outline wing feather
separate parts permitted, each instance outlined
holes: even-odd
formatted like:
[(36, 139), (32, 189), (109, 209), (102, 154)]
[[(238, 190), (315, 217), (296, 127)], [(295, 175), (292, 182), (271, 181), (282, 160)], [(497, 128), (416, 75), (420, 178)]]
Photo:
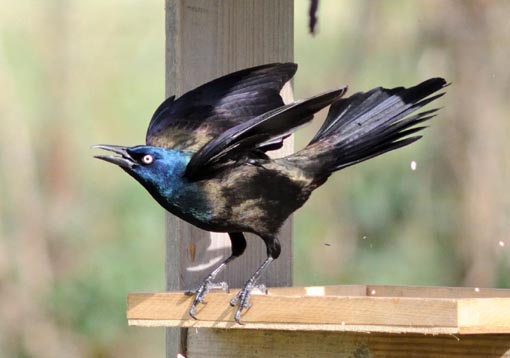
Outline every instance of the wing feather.
[(151, 120), (147, 131), (146, 140), (148, 145), (184, 150), (197, 151), (209, 141), (231, 128), (274, 109), (285, 105), (279, 93), (285, 83), (289, 81), (297, 70), (297, 65), (292, 63), (274, 63), (241, 70), (216, 79), (188, 92), (177, 99), (173, 96), (165, 100), (156, 110)]
[(196, 153), (192, 157), (186, 169), (186, 176), (192, 180), (199, 180), (210, 175), (230, 160), (236, 160), (244, 155), (249, 157), (252, 152), (258, 148), (270, 147), (281, 141), (299, 127), (313, 119), (314, 114), (340, 97), (346, 92), (347, 88), (343, 87), (308, 99), (295, 102), (272, 110), (249, 120), (227, 130), (217, 137), (209, 142)]

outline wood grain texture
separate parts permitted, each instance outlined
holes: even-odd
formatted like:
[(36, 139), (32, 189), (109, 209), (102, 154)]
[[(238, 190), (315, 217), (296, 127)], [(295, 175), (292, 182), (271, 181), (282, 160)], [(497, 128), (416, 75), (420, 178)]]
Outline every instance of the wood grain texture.
[(407, 358), (411, 357), (422, 358), (458, 358), (462, 357), (481, 358), (489, 358), (510, 357), (510, 337), (503, 335), (479, 335), (465, 336), (443, 335), (439, 336), (408, 334), (398, 334), (331, 332), (276, 331), (252, 330), (191, 329), (190, 329), (189, 328), (187, 358), (212, 358), (216, 357), (229, 358), (245, 357), (260, 358), (266, 357), (277, 358), (303, 358), (307, 357), (322, 358), (328, 357), (341, 358), (383, 358), (396, 357)]
[[(166, 96), (181, 94), (207, 81), (236, 70), (265, 63), (293, 61), (293, 0), (166, 0)], [(195, 288), (202, 279), (230, 253), (230, 245), (226, 234), (208, 233), (200, 230), (168, 214), (167, 219), (167, 243), (166, 254), (167, 290)], [(218, 279), (225, 280), (233, 287), (241, 286), (267, 255), (262, 240), (250, 235), (246, 252), (239, 260), (233, 262)], [(291, 242), (291, 226), (289, 221), (281, 231), (282, 254), (260, 281), (272, 286), (290, 285), (292, 281)], [(181, 348), (175, 348), (182, 343), (177, 331), (167, 331), (167, 356), (173, 358)], [(289, 140), (280, 155), (292, 152), (292, 140)], [(287, 101), (292, 100), (292, 92), (287, 88), (284, 92)]]
[[(205, 82), (227, 73), (244, 68), (264, 63), (292, 61), (293, 45), (293, 0), (275, 1), (218, 0), (167, 0), (167, 95), (175, 94), (179, 95)], [(168, 218), (168, 289), (181, 289), (194, 288), (206, 274), (231, 252), (228, 238), (223, 234), (210, 234), (191, 227), (172, 216)], [(247, 251), (238, 261), (233, 263), (221, 279), (226, 279), (234, 287), (240, 287), (266, 256), (266, 250), (261, 240), (257, 237), (249, 237)], [(291, 285), (291, 259), (290, 226), (286, 225), (281, 234), (283, 248), (281, 257), (273, 264), (263, 279), (270, 286)], [(293, 97), (288, 85), (283, 92), (288, 102)], [(290, 141), (279, 155), (292, 152), (292, 146)]]
[[(500, 290), (482, 289), (483, 297), (474, 298), (469, 289), (417, 287), (410, 288), (408, 297), (406, 288), (382, 286), (339, 286), (333, 287), (283, 288), (270, 289), (268, 295), (260, 294), (252, 296), (253, 306), (242, 315), (243, 326), (233, 323), (234, 310), (228, 304), (234, 293), (227, 294), (222, 292), (210, 293), (206, 305), (201, 306), (197, 313), (199, 320), (190, 319), (187, 312), (191, 299), (178, 292), (168, 293), (142, 293), (130, 294), (128, 298), (128, 321), (133, 325), (252, 329), (328, 331), (347, 331), (438, 334), (445, 333), (453, 334), (510, 333), (510, 290)], [(374, 292), (395, 292), (393, 296), (374, 296)], [(419, 291), (423, 293), (422, 297), (417, 296)], [(439, 292), (446, 293), (439, 297)]]

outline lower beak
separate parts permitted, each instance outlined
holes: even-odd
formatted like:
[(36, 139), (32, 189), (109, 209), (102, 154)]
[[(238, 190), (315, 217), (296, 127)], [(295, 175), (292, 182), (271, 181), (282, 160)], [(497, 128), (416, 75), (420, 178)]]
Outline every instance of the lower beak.
[(95, 145), (91, 147), (94, 149), (101, 149), (115, 153), (120, 156), (115, 156), (97, 155), (93, 157), (99, 159), (118, 165), (123, 168), (128, 168), (130, 169), (137, 164), (127, 151), (127, 147), (123, 146), (111, 145)]

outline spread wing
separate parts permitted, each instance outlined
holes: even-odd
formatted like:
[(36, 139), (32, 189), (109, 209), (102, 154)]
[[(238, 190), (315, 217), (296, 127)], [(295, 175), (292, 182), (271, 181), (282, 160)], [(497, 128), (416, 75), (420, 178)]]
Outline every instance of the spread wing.
[(186, 168), (186, 176), (192, 180), (199, 180), (207, 177), (227, 164), (240, 159), (253, 157), (258, 151), (263, 150), (269, 145), (275, 142), (279, 143), (288, 136), (298, 127), (313, 119), (313, 114), (332, 103), (346, 92), (347, 88), (343, 87), (305, 100), (301, 100), (272, 110), (244, 122), (227, 130), (201, 148), (191, 159)]
[[(219, 136), (229, 129), (284, 105), (283, 101), (279, 93), (285, 83), (290, 80), (297, 70), (297, 65), (292, 63), (275, 63), (246, 69), (226, 75), (205, 84), (183, 95), (177, 99), (173, 96), (165, 100), (156, 110), (150, 122), (146, 136), (146, 141), (148, 145), (184, 150), (197, 151), (210, 141)], [(266, 149), (276, 149), (282, 145), (283, 138), (266, 144)]]

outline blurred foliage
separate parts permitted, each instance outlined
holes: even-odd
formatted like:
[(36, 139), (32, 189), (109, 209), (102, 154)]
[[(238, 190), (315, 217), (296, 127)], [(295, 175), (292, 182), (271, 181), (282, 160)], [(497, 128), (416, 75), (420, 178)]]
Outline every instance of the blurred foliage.
[[(499, 57), (509, 55), (510, 27), (502, 14), (510, 9), (507, 2), (463, 1), (343, 1), (336, 3), (320, 1), (318, 33), (314, 38), (307, 36), (306, 11), (296, 11), (296, 59), (301, 67), (295, 82), (296, 97), (305, 97), (334, 86), (348, 84), (351, 93), (379, 86), (411, 85), (432, 76), (442, 76), (453, 82), (438, 105), (444, 108), (419, 143), (343, 171), (330, 179), (295, 216), (295, 284), (378, 283), (383, 284), (508, 286), (510, 282), (508, 254), (504, 248), (509, 232), (510, 195), (507, 184), (510, 174), (508, 141), (510, 134), (507, 94), (510, 78)], [(304, 146), (319, 124), (297, 134), (298, 146)], [(410, 161), (417, 161), (416, 171), (411, 170)], [(297, 6), (305, 6), (307, 1), (298, 1)]]
[(164, 10), (161, 2), (123, 1), (50, 1), (39, 4), (33, 1), (21, 1), (4, 6), (1, 16), (0, 61), (0, 105), (3, 133), (0, 139), (1, 195), (0, 285), (2, 292), (0, 334), (0, 356), (56, 357), (162, 356), (164, 330), (143, 330), (127, 328), (125, 317), (125, 298), (127, 292), (139, 290), (161, 290), (164, 286), (164, 215), (154, 202), (126, 176), (92, 160), (91, 144), (115, 140), (134, 144), (143, 142), (148, 118), (164, 96)]
[[(123, 173), (91, 159), (90, 145), (103, 142), (141, 144), (149, 117), (164, 96), (164, 7), (162, 1), (44, 1), (23, 0), (3, 5), (0, 20), (0, 194), (0, 357), (114, 357), (163, 356), (164, 330), (127, 328), (124, 315), (126, 292), (164, 288), (164, 235), (163, 212), (144, 190)], [(510, 49), (509, 1), (386, 0), (382, 1), (320, 1), (316, 36), (307, 34), (307, 0), (295, 0), (295, 59), (301, 67), (294, 81), (296, 99), (347, 83), (352, 93), (378, 86), (411, 85), (431, 76), (443, 76), (453, 82), (440, 105), (444, 108), (418, 144), (346, 170), (332, 177), (295, 216), (295, 283), (310, 285), (350, 283), (510, 286), (508, 251), (510, 222), (510, 170), (509, 73), (506, 67)], [(320, 124), (320, 119), (297, 135), (297, 147), (304, 146)], [(409, 167), (412, 160), (418, 162), (415, 172)]]

